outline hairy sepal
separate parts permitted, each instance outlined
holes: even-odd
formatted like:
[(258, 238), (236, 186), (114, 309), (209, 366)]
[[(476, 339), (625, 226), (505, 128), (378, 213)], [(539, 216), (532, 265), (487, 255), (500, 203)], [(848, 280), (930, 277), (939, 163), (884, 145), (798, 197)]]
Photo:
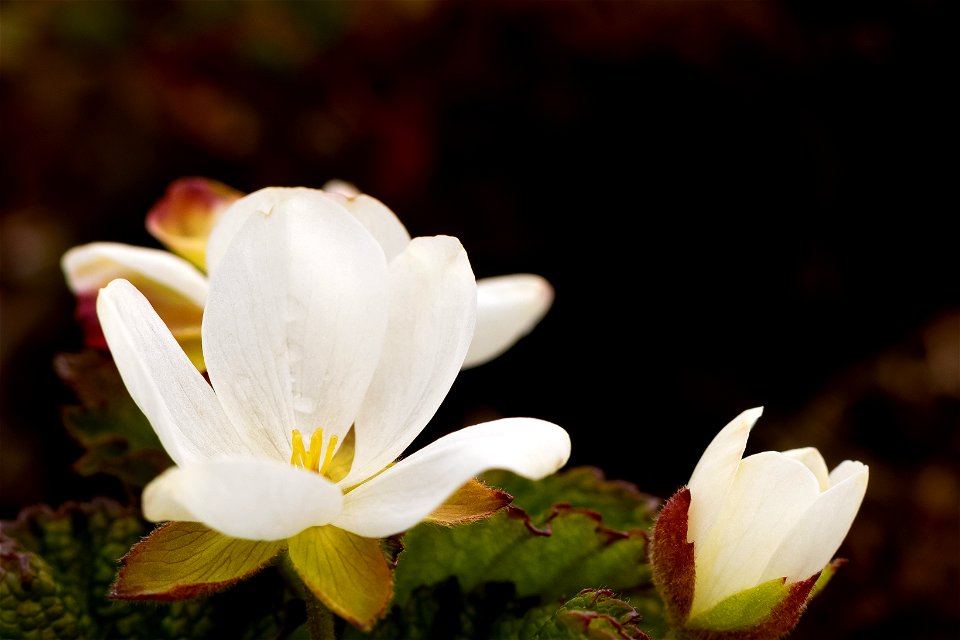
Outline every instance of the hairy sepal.
[(147, 600), (170, 601), (187, 599), (214, 593), (252, 576), (267, 566), (285, 547), (286, 541), (255, 541), (230, 538), (196, 522), (171, 522), (158, 527), (147, 537), (133, 547), (122, 559), (122, 566), (110, 592), (112, 598), (126, 600)]

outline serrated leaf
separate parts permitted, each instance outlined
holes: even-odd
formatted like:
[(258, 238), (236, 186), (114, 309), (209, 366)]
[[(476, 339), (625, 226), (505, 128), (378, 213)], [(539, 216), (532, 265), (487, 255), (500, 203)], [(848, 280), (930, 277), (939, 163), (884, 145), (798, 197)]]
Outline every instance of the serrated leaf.
[(601, 470), (595, 467), (577, 467), (562, 472), (540, 481), (533, 481), (505, 471), (491, 471), (481, 477), (489, 486), (501, 488), (514, 497), (513, 505), (523, 508), (535, 522), (539, 522), (546, 518), (557, 504), (564, 504), (577, 508), (589, 509), (602, 515), (606, 527), (623, 531), (634, 529), (648, 529), (661, 502), (659, 498), (643, 493), (632, 483), (616, 480), (607, 480)]
[(536, 634), (536, 640), (575, 640), (588, 637), (592, 640), (651, 640), (637, 625), (639, 615), (634, 608), (627, 603), (615, 597), (612, 591), (605, 589), (585, 589), (563, 605)]
[(254, 541), (231, 538), (194, 522), (172, 522), (158, 527), (146, 538), (134, 546), (123, 558), (123, 565), (111, 590), (110, 596), (120, 599), (180, 600), (213, 593), (247, 578), (260, 571), (284, 549), (286, 541)]
[(62, 415), (67, 432), (87, 451), (73, 466), (82, 476), (103, 473), (115, 476), (132, 487), (142, 488), (171, 463), (150, 424), (129, 395), (109, 354), (91, 349), (75, 354), (59, 354), (55, 359), (55, 368), (60, 378), (75, 391), (81, 404), (64, 408)]
[[(516, 497), (515, 503), (522, 507), (532, 505), (539, 520), (515, 506), (477, 524), (451, 528), (422, 524), (407, 533), (404, 539), (406, 549), (401, 558), (396, 575), (396, 603), (403, 605), (415, 587), (438, 583), (455, 576), (465, 592), (488, 582), (508, 582), (514, 585), (518, 597), (537, 596), (543, 601), (572, 596), (585, 587), (602, 586), (619, 590), (638, 587), (649, 583), (649, 572), (646, 563), (646, 530), (652, 519), (654, 503), (630, 485), (605, 481), (596, 469), (575, 469), (534, 483), (506, 473), (484, 477), (492, 485), (494, 481)], [(608, 516), (632, 528), (624, 531), (608, 528), (604, 518)], [(589, 508), (595, 504), (603, 509), (603, 515)], [(572, 500), (582, 506), (568, 506)]]
[[(605, 480), (597, 469), (581, 467), (535, 482), (504, 472), (485, 474), (481, 479), (516, 496), (515, 505), (480, 523), (450, 528), (424, 523), (404, 535), (405, 546), (396, 571), (396, 595), (389, 615), (372, 630), (373, 639), (413, 638), (529, 640), (551, 625), (564, 598), (575, 597), (585, 587), (608, 587), (629, 595), (631, 603), (651, 618), (636, 624), (636, 631), (663, 628), (662, 606), (653, 590), (645, 555), (646, 536), (659, 502), (627, 483)], [(617, 628), (598, 613), (570, 612), (561, 619), (581, 624), (583, 615), (591, 618), (587, 626), (592, 633)], [(350, 631), (346, 638), (363, 637)], [(622, 628), (625, 621), (613, 617)]]
[(406, 549), (399, 563), (397, 574), (397, 601), (402, 603), (414, 586), (437, 583), (454, 575), (466, 591), (486, 582), (508, 582), (514, 584), (519, 597), (536, 595), (545, 600), (573, 595), (587, 585), (607, 585), (617, 589), (631, 588), (650, 579), (645, 563), (646, 541), (641, 532), (623, 533), (605, 529), (597, 515), (591, 512), (559, 507), (543, 529), (534, 529), (527, 518), (516, 510), (496, 515), (485, 522), (449, 529), (424, 524), (409, 532), (405, 540)]

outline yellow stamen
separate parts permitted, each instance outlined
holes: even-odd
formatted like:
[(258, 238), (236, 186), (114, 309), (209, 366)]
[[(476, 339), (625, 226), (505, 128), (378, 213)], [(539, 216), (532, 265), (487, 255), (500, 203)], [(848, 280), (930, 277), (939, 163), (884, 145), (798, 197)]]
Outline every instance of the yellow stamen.
[(330, 437), (331, 438), (325, 453), (323, 463), (319, 470), (320, 475), (326, 475), (327, 472), (330, 466), (338, 439), (336, 435)]
[(293, 430), (292, 435), (292, 453), (290, 461), (291, 465), (303, 468), (307, 467), (306, 452), (300, 431), (298, 430)]
[(318, 428), (312, 434), (310, 439), (309, 448), (305, 447), (302, 436), (299, 430), (292, 430), (292, 450), (290, 463), (295, 466), (322, 474), (326, 474), (331, 464), (338, 440), (337, 435), (331, 436), (321, 466), (321, 453), (324, 453), (323, 440), (323, 430)]

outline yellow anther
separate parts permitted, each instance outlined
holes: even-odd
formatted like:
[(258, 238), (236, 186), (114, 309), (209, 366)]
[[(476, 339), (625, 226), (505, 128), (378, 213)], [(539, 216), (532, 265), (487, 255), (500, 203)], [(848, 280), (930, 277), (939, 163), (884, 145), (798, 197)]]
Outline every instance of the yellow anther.
[(290, 461), (291, 465), (303, 468), (307, 468), (307, 455), (302, 438), (301, 434), (299, 430), (293, 430), (292, 435), (292, 453)]
[(322, 451), (323, 439), (323, 430), (318, 428), (313, 433), (310, 440), (309, 461), (309, 467), (305, 467), (312, 471), (317, 472), (319, 469), (320, 456)]
[(292, 430), (292, 452), (290, 461), (292, 465), (322, 474), (325, 474), (330, 467), (338, 439), (336, 435), (331, 437), (323, 457), (323, 463), (321, 467), (321, 453), (323, 453), (323, 430), (318, 428), (311, 434), (309, 449), (304, 444), (300, 430)]
[(338, 439), (336, 435), (331, 437), (325, 453), (323, 463), (319, 470), (320, 475), (326, 475), (327, 472), (330, 466)]

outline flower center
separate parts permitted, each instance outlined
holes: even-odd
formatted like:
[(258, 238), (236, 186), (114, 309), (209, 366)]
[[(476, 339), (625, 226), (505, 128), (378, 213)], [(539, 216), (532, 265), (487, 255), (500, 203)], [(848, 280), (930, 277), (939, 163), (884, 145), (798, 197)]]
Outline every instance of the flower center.
[(338, 439), (336, 435), (331, 436), (325, 450), (323, 446), (323, 429), (317, 428), (310, 437), (309, 448), (305, 447), (301, 434), (299, 430), (292, 430), (292, 447), (291, 464), (295, 466), (316, 472), (324, 476), (329, 469), (335, 452)]

